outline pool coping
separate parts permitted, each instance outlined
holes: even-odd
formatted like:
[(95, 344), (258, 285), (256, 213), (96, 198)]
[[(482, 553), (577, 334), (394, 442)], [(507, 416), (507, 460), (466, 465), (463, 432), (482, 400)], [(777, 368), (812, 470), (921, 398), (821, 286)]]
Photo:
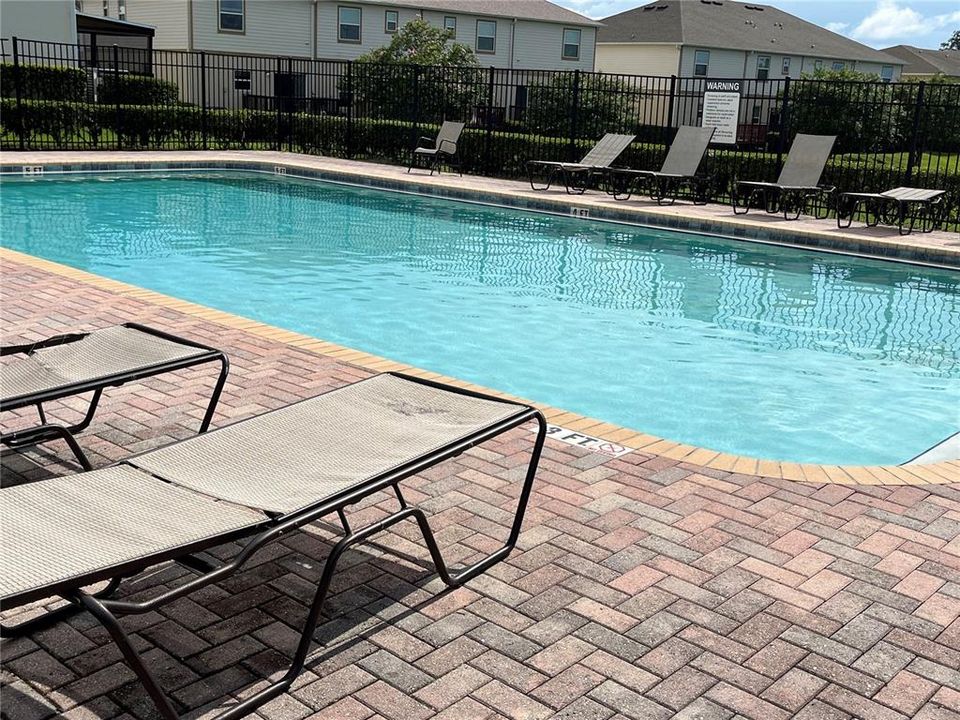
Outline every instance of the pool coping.
[(373, 372), (399, 371), (512, 400), (534, 405), (542, 411), (549, 423), (624, 446), (636, 451), (710, 469), (769, 478), (824, 484), (907, 485), (948, 484), (960, 482), (960, 459), (934, 463), (888, 466), (845, 466), (775, 461), (730, 454), (672, 441), (600, 420), (528, 400), (462, 380), (446, 376), (351, 348), (167, 295), (0, 246), (0, 263), (9, 261), (48, 272), (106, 291), (179, 312), (189, 316), (247, 332), (258, 337), (285, 344)]
[[(599, 194), (567, 195), (537, 193), (519, 182), (469, 176), (401, 174), (398, 167), (273, 151), (83, 151), (58, 153), (42, 152), (6, 152), (0, 159), (0, 175), (23, 176), (45, 173), (68, 173), (126, 171), (250, 170), (306, 179), (323, 180), (463, 201), (497, 205), (518, 209), (722, 237), (727, 239), (933, 266), (950, 270), (960, 270), (960, 234), (956, 246), (930, 244), (922, 234), (874, 237), (836, 230), (816, 229), (789, 223), (774, 226), (760, 222), (766, 215), (758, 212), (751, 216), (698, 217), (674, 212), (692, 206), (640, 206), (618, 203)], [(474, 183), (488, 180), (488, 185), (481, 188)]]

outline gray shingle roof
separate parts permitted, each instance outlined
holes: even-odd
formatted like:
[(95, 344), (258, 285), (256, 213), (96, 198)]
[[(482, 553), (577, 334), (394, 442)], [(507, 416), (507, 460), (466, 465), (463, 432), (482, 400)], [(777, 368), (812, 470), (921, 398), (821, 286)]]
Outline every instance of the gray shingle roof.
[(541, 21), (583, 26), (599, 26), (598, 22), (546, 0), (354, 0), (356, 1), (390, 7), (412, 7), (418, 9), (467, 14)]
[(767, 51), (772, 53), (897, 64), (902, 64), (900, 60), (771, 6), (722, 0), (657, 0), (649, 4), (605, 18), (598, 32), (598, 42), (663, 42), (714, 48)]
[(898, 45), (883, 49), (884, 53), (898, 57), (904, 63), (903, 74), (931, 75), (941, 73), (948, 76), (960, 77), (960, 51), (954, 50), (933, 50), (904, 45)]

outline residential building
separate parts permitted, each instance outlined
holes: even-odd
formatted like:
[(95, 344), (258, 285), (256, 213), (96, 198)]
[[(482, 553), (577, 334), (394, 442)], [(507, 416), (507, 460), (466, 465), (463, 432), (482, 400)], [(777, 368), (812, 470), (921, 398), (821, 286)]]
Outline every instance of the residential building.
[(717, 0), (656, 0), (648, 4), (605, 18), (598, 32), (597, 69), (601, 71), (645, 75), (676, 75), (681, 77), (777, 79), (796, 78), (820, 68), (874, 73), (889, 82), (899, 79), (904, 60), (879, 51), (768, 5)]
[(904, 64), (902, 71), (903, 76), (908, 76), (913, 79), (928, 79), (935, 76), (940, 76), (951, 79), (960, 79), (960, 50), (934, 50), (905, 45), (898, 45), (882, 49), (885, 54), (899, 58)]
[(14, 37), (53, 42), (75, 44), (77, 39), (75, 0), (49, 0), (42, 2), (35, 0), (1, 0), (0, 5), (0, 37), (8, 39)]
[(85, 5), (102, 3), (110, 16), (156, 26), (155, 49), (165, 49), (287, 56), (295, 58), (350, 60), (388, 43), (395, 32), (407, 21), (419, 17), (436, 26), (451, 29), (456, 41), (474, 48), (483, 67), (593, 71), (596, 33), (599, 23), (546, 0), (382, 0), (83, 0)]

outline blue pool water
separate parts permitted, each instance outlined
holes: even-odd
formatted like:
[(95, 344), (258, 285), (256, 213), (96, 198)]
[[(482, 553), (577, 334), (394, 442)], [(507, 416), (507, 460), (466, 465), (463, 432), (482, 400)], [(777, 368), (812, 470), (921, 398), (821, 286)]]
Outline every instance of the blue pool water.
[(7, 247), (674, 440), (728, 452), (792, 461), (846, 464), (900, 463), (960, 429), (960, 274), (620, 225), (585, 221), (265, 175), (210, 173), (197, 175), (60, 177), (3, 182), (1, 230)]

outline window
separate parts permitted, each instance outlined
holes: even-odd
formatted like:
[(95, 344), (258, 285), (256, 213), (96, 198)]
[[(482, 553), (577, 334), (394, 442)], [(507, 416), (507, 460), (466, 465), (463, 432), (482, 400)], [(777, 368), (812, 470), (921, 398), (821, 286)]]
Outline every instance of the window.
[(694, 75), (696, 76), (705, 77), (708, 73), (710, 54), (709, 50), (695, 50)]
[(102, 5), (102, 12), (104, 17), (109, 17), (109, 0), (103, 0)]
[(843, 71), (845, 68), (845, 63), (842, 61), (834, 61), (831, 68), (835, 71)]
[(385, 10), (385, 23), (384, 27), (386, 33), (396, 33), (398, 29), (399, 19), (398, 11), (394, 10)]
[(752, 108), (751, 122), (756, 125), (761, 124), (762, 112), (762, 106), (756, 103)]
[(770, 55), (759, 55), (757, 58), (757, 80), (767, 80), (769, 76), (771, 61)]
[(784, 57), (782, 60), (782, 75), (786, 76), (790, 76), (791, 58), (789, 57)]
[(120, 0), (118, 7), (118, 19), (122, 21), (126, 21), (126, 6), (124, 0)]
[(245, 28), (244, 5), (244, 0), (219, 0), (219, 30), (231, 32), (244, 32)]
[(338, 41), (342, 42), (361, 43), (361, 9), (357, 7), (344, 7), (338, 7)]
[(562, 59), (567, 60), (580, 60), (581, 36), (581, 29), (565, 29), (563, 31)]
[(817, 70), (821, 70), (823, 67), (823, 61), (821, 60), (815, 60), (814, 65), (814, 69)]
[(476, 53), (493, 54), (496, 52), (496, 33), (497, 25), (496, 21), (477, 20), (476, 45)]
[(454, 16), (445, 16), (443, 23), (444, 28), (451, 34), (451, 38), (455, 39), (457, 31), (457, 18)]
[(883, 66), (881, 72), (881, 78), (884, 83), (888, 83), (892, 82), (893, 78), (894, 70), (893, 66)]

